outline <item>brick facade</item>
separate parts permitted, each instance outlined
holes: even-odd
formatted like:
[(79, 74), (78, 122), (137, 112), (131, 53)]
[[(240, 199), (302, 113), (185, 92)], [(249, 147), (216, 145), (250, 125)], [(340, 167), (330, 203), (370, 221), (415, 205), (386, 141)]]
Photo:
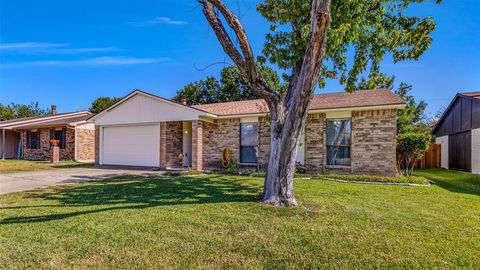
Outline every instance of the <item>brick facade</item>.
[(83, 129), (77, 129), (75, 130), (76, 134), (76, 140), (75, 144), (76, 160), (83, 161), (87, 161), (94, 160), (95, 158), (95, 130)]
[(371, 110), (369, 111), (360, 111), (352, 113), (352, 147), (351, 156), (353, 173), (360, 174), (385, 175), (392, 176), (396, 174), (396, 124), (397, 110)]
[[(38, 149), (32, 149), (28, 148), (26, 134), (26, 130), (21, 130), (21, 138), (23, 142), (23, 159), (30, 160), (49, 160), (51, 152), (50, 138), (50, 134), (51, 128), (42, 128), (36, 130), (40, 132), (39, 137), (39, 145)], [(75, 129), (66, 128), (66, 144), (64, 149), (60, 149), (60, 160), (74, 160), (75, 156)]]
[(183, 167), (178, 157), (183, 151), (183, 125), (181, 120), (176, 122), (166, 122), (165, 127), (166, 125), (165, 132), (166, 132), (165, 136), (166, 140), (164, 145), (166, 150), (165, 153), (165, 163), (164, 163), (167, 168), (172, 167)]
[[(396, 110), (353, 111), (351, 116), (352, 124), (351, 166), (326, 166), (326, 115), (323, 113), (309, 114), (306, 121), (305, 130), (305, 163), (311, 172), (365, 174), (378, 175), (394, 175), (396, 171), (395, 155), (396, 149)], [(203, 122), (203, 164), (206, 169), (220, 169), (221, 151), (228, 146), (231, 151), (233, 160), (239, 163), (240, 133), (240, 119), (217, 120), (212, 123)], [(258, 152), (259, 168), (267, 167), (270, 149), (270, 131), (268, 117), (259, 117), (259, 145)]]
[(305, 163), (309, 169), (309, 170), (322, 172), (324, 171), (325, 155), (325, 129), (326, 121), (325, 114), (321, 113), (315, 114), (309, 114), (307, 117), (305, 127)]
[(231, 159), (238, 164), (240, 155), (239, 151), (240, 145), (240, 119), (235, 119), (217, 120), (213, 123), (204, 122), (203, 127), (203, 160), (204, 168), (208, 168), (212, 169), (221, 167), (221, 156), (224, 149), (228, 147), (231, 153)]

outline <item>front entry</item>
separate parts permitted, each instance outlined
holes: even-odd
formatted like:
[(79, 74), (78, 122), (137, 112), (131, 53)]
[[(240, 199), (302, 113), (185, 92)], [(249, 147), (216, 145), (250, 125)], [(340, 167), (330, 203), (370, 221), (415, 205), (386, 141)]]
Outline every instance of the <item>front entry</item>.
[(305, 164), (305, 134), (304, 130), (303, 130), (299, 139), (298, 145), (297, 147), (296, 162), (300, 163), (301, 164)]
[(186, 167), (191, 167), (192, 163), (191, 152), (192, 154), (192, 122), (190, 121), (184, 121), (183, 124), (183, 156), (184, 154), (183, 162), (183, 166)]

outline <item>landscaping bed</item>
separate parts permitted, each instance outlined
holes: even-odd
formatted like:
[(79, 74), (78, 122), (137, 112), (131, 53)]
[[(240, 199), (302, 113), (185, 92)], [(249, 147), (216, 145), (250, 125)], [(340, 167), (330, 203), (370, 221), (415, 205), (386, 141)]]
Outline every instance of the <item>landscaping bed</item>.
[[(331, 180), (342, 180), (351, 182), (380, 183), (410, 184), (427, 185), (430, 183), (425, 177), (421, 176), (398, 176), (394, 177), (378, 176), (364, 175), (332, 174), (310, 173), (296, 173), (294, 178), (301, 179), (308, 179)], [(264, 172), (258, 172), (249, 174), (249, 176), (254, 177), (262, 177), (266, 176)]]

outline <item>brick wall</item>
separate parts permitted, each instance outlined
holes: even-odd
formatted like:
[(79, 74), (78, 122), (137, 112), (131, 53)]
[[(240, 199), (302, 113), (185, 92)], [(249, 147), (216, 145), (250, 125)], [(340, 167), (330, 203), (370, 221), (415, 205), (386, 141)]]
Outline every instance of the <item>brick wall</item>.
[(305, 163), (308, 167), (310, 171), (317, 172), (323, 172), (324, 168), (326, 150), (325, 149), (325, 129), (326, 123), (325, 114), (318, 113), (316, 114), (309, 114), (306, 121), (305, 128)]
[(396, 165), (395, 160), (396, 156), (396, 120), (397, 110), (371, 110), (369, 111), (362, 111), (352, 112), (352, 146), (351, 150), (352, 172), (358, 174), (387, 175), (392, 177), (396, 172)]
[(270, 126), (269, 119), (266, 117), (260, 117), (259, 120), (259, 138), (258, 157), (258, 161), (261, 168), (265, 168), (269, 165), (268, 164), (270, 153)]
[(240, 134), (240, 119), (227, 119), (223, 120), (217, 120), (213, 123), (203, 122), (203, 163), (205, 168), (221, 168), (221, 155), (223, 150), (227, 147), (230, 148), (231, 156), (235, 163), (239, 163)]
[(99, 165), (99, 153), (100, 143), (100, 128), (99, 126), (95, 126), (95, 136), (94, 140), (95, 150), (95, 164)]
[(200, 171), (203, 170), (203, 127), (205, 123), (202, 121), (198, 120), (196, 121), (192, 121), (192, 169)]
[[(27, 160), (50, 160), (50, 128), (43, 128), (36, 130), (40, 132), (39, 144), (40, 144), (38, 149), (29, 149), (27, 143), (26, 130), (21, 130), (21, 138), (23, 142), (23, 158)], [(68, 128), (66, 130), (66, 145), (65, 149), (60, 149), (60, 160), (74, 160), (75, 156), (75, 130)]]
[(176, 122), (166, 122), (166, 129), (165, 127), (166, 132), (165, 137), (166, 135), (165, 150), (166, 148), (165, 155), (165, 159), (166, 157), (165, 163), (166, 167), (173, 167), (177, 168), (183, 166), (178, 158), (179, 154), (183, 152), (183, 125), (181, 121)]
[(96, 150), (95, 141), (95, 130), (83, 129), (77, 129), (79, 128), (75, 129), (76, 135), (76, 145), (75, 149), (76, 153), (76, 159), (80, 161), (94, 160), (95, 158), (95, 148)]

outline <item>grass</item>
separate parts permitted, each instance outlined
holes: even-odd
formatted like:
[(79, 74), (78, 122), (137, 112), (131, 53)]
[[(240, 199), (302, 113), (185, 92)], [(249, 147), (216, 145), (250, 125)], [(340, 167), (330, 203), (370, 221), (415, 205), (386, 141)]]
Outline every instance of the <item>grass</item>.
[(404, 268), (417, 269), (480, 269), (480, 176), (436, 170), (422, 170), (417, 174), (434, 180), (438, 185), (423, 187), (367, 185), (316, 180), (296, 180), (295, 189), (300, 207), (277, 208), (260, 204), (255, 199), (261, 190), (262, 179), (244, 176), (208, 175), (151, 177), (127, 176), (101, 181), (9, 194), (0, 196), (0, 269), (40, 269), (63, 268), (86, 269), (96, 268), (107, 269), (189, 269), (193, 268), (214, 269), (396, 269)]
[[(382, 176), (360, 175), (349, 175), (331, 174), (309, 173), (296, 173), (294, 177), (299, 178), (326, 179), (333, 179), (350, 181), (355, 182), (374, 182), (385, 183), (416, 184), (427, 185), (428, 181), (425, 177), (419, 176), (404, 176), (388, 177)], [(255, 177), (264, 177), (266, 173), (262, 172), (255, 172), (248, 175)]]
[(62, 161), (58, 163), (54, 164), (47, 161), (40, 161), (18, 160), (0, 160), (0, 174), (7, 173), (27, 171), (44, 170), (48, 169), (63, 168), (68, 168), (89, 166), (95, 165), (92, 163), (83, 163), (72, 161)]

